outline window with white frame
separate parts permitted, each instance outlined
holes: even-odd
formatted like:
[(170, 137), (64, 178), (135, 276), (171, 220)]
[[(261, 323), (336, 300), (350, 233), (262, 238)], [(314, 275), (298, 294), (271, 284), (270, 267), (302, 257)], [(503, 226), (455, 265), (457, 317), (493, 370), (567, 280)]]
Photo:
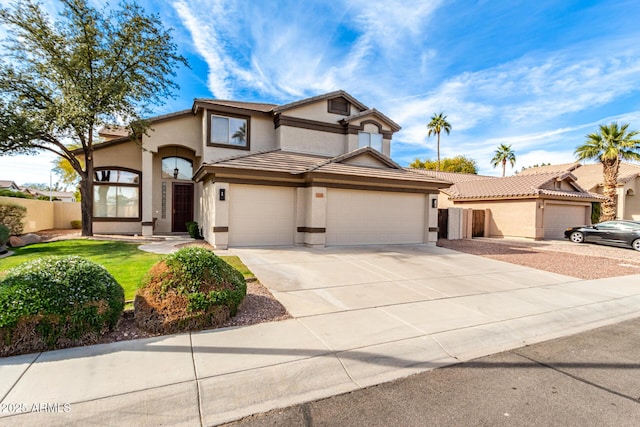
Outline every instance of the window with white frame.
[(376, 133), (362, 132), (358, 132), (359, 141), (358, 148), (369, 146), (377, 151), (382, 152), (382, 134)]
[(136, 171), (111, 168), (97, 168), (94, 173), (93, 216), (95, 219), (116, 220), (139, 220), (141, 216), (140, 193), (140, 173)]
[(210, 114), (209, 127), (209, 145), (219, 145), (236, 147), (245, 149), (249, 147), (249, 119), (245, 117), (224, 116), (215, 114)]

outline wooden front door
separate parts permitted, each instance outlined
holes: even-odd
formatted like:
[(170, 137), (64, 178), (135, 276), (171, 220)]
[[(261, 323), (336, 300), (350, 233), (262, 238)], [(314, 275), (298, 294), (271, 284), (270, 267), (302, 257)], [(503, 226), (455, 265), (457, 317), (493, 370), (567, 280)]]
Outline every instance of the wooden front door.
[(187, 232), (186, 223), (193, 220), (194, 189), (192, 183), (173, 183), (172, 192), (172, 206), (173, 210), (172, 219), (172, 232)]

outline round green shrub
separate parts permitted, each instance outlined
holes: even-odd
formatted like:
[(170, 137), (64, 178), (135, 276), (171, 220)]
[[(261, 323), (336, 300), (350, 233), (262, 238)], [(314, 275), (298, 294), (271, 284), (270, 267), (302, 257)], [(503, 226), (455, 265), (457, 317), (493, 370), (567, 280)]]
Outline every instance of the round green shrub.
[(9, 228), (3, 224), (0, 224), (0, 249), (8, 242), (10, 235)]
[(0, 355), (17, 354), (93, 343), (97, 342), (102, 334), (116, 326), (124, 307), (124, 290), (104, 267), (78, 256), (46, 257), (25, 263), (7, 272), (6, 276), (0, 283)]
[(70, 220), (70, 224), (72, 228), (73, 229), (82, 229), (82, 221), (80, 220), (72, 220), (71, 222)]
[(235, 315), (239, 306), (246, 295), (246, 282), (242, 274), (207, 249), (196, 247), (191, 247), (178, 250), (153, 266), (146, 277), (134, 300), (134, 310), (136, 322), (140, 328), (153, 332), (170, 333), (219, 326), (230, 317)]

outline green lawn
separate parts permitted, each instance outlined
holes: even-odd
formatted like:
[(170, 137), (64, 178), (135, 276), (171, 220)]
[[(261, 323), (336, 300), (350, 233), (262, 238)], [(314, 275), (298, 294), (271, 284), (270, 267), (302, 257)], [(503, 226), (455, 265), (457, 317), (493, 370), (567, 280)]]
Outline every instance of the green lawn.
[(145, 252), (137, 249), (138, 244), (114, 241), (82, 240), (68, 240), (30, 245), (25, 247), (12, 249), (15, 253), (14, 255), (0, 260), (0, 273), (26, 261), (46, 256), (53, 256), (76, 255), (84, 257), (105, 267), (123, 287), (125, 291), (125, 300), (133, 299), (135, 292), (139, 286), (143, 277), (153, 264), (161, 259), (161, 255)]
[[(137, 248), (140, 244), (115, 241), (89, 240), (79, 239), (36, 244), (14, 249), (15, 255), (0, 259), (0, 275), (5, 271), (26, 261), (46, 256), (78, 255), (84, 257), (105, 267), (124, 288), (126, 301), (133, 299), (143, 277), (154, 263), (161, 259), (162, 255), (142, 251)], [(254, 276), (237, 256), (223, 256), (224, 260), (242, 273), (247, 278)]]

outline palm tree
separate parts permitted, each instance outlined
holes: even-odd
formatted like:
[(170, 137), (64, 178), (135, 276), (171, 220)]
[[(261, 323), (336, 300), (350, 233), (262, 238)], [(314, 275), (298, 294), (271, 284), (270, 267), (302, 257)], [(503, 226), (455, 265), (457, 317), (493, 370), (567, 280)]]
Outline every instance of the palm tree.
[(515, 166), (516, 160), (515, 152), (511, 150), (511, 145), (501, 144), (495, 152), (493, 157), (491, 161), (492, 166), (495, 168), (498, 164), (502, 164), (502, 170), (503, 168), (502, 176), (505, 176), (507, 162), (509, 162), (512, 168)]
[(446, 120), (447, 116), (444, 116), (442, 112), (438, 114), (434, 114), (431, 118), (431, 121), (427, 124), (428, 132), (428, 138), (433, 134), (437, 135), (437, 162), (436, 171), (440, 171), (440, 132), (445, 131), (448, 135), (451, 130), (451, 125)]
[(628, 123), (619, 126), (616, 122), (607, 125), (600, 125), (598, 132), (587, 135), (585, 143), (575, 149), (575, 154), (579, 160), (598, 160), (603, 166), (604, 195), (607, 199), (603, 203), (600, 219), (602, 221), (615, 219), (617, 202), (616, 191), (620, 160), (640, 160), (640, 140), (634, 138), (640, 133), (636, 131), (628, 131)]

